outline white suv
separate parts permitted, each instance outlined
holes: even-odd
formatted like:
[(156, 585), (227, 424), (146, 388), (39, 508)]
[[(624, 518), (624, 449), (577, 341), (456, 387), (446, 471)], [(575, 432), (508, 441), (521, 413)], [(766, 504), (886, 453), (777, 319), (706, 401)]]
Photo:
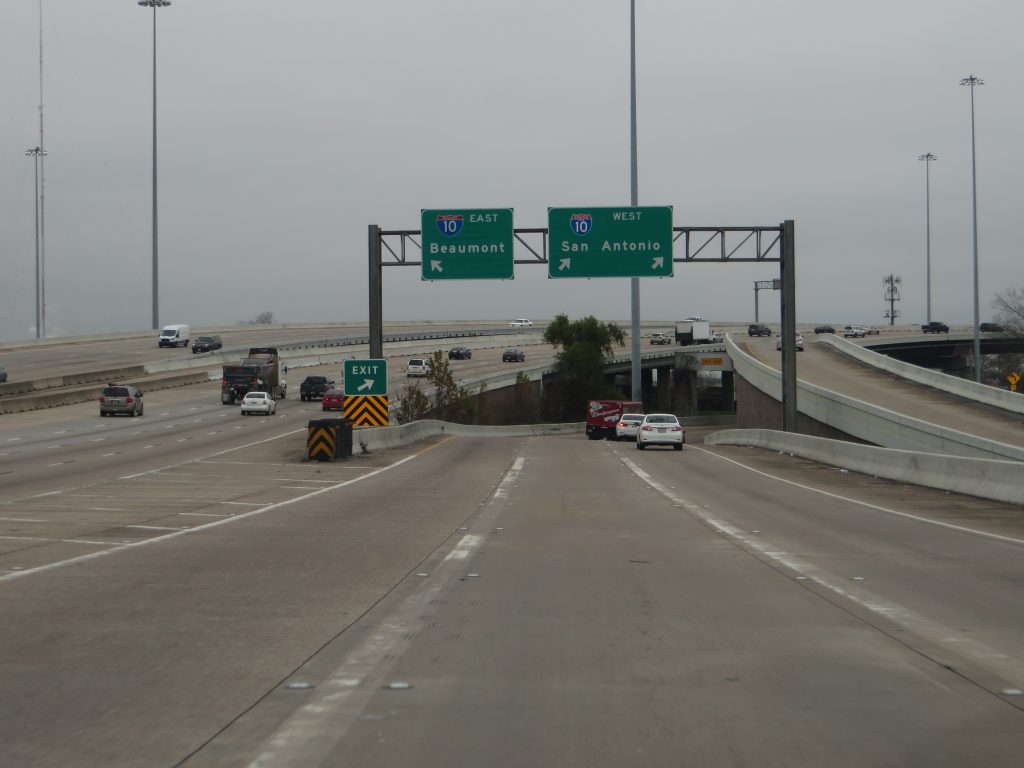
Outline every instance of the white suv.
[(430, 358), (411, 358), (407, 364), (407, 377), (425, 377), (432, 371), (432, 362)]
[(865, 336), (866, 332), (862, 327), (848, 325), (843, 328), (842, 336), (846, 338), (862, 338)]
[(534, 325), (533, 322), (528, 319), (524, 318), (519, 318), (513, 320), (509, 322), (509, 327), (518, 328), (532, 327)]

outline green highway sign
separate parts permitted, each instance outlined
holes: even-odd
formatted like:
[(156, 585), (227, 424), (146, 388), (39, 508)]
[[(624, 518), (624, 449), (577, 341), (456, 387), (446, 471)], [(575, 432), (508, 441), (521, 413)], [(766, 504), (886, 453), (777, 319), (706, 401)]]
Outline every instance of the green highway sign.
[(633, 277), (671, 277), (673, 273), (673, 228), (671, 206), (645, 207), (548, 208), (548, 269), (550, 278)]
[(387, 359), (369, 359), (357, 360), (343, 360), (344, 390), (344, 396), (364, 396), (368, 395), (381, 396), (386, 396), (388, 392)]
[(511, 208), (501, 209), (421, 209), (422, 251), (421, 280), (488, 279), (512, 279), (514, 267), (513, 245), (514, 239), (513, 212)]

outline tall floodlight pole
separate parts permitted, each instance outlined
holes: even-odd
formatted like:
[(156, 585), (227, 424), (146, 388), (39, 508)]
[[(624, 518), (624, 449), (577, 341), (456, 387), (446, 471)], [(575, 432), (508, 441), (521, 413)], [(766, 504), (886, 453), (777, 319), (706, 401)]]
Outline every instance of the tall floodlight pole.
[(158, 268), (158, 228), (157, 163), (157, 16), (156, 12), (158, 8), (171, 6), (170, 0), (138, 0), (139, 6), (153, 8), (153, 43), (152, 90), (153, 94), (152, 105), (152, 329), (159, 329)]
[(46, 338), (45, 246), (45, 162), (44, 99), (43, 11), (43, 2), (39, 0), (38, 6), (39, 24), (39, 144), (35, 149), (37, 200), (36, 215), (37, 219), (36, 236), (36, 272), (37, 316), (36, 320), (37, 338)]
[(41, 295), (40, 226), (40, 206), (39, 183), (41, 158), (46, 154), (39, 146), (25, 151), (25, 155), (33, 157), (35, 169), (35, 316), (36, 338), (42, 338), (42, 310)]
[(935, 155), (929, 152), (919, 156), (918, 161), (925, 161), (926, 173), (926, 322), (932, 322), (931, 301), (931, 280), (930, 257), (930, 177), (929, 170), (930, 162), (934, 161), (938, 159)]
[[(635, 8), (635, 0), (631, 0), (630, 5), (630, 120), (631, 142), (631, 206), (636, 207), (638, 203), (637, 144), (636, 83)], [(641, 364), (640, 353), (640, 278), (630, 278), (631, 290), (631, 399), (638, 402), (642, 401)], [(659, 380), (659, 389), (663, 383)]]
[(979, 318), (979, 284), (978, 251), (977, 200), (975, 134), (974, 91), (975, 86), (983, 85), (984, 81), (973, 74), (960, 81), (960, 86), (969, 86), (971, 97), (971, 146), (972, 168), (972, 207), (973, 251), (973, 282), (974, 290), (973, 313), (974, 335), (974, 357), (975, 379), (977, 383), (981, 383), (981, 364)]

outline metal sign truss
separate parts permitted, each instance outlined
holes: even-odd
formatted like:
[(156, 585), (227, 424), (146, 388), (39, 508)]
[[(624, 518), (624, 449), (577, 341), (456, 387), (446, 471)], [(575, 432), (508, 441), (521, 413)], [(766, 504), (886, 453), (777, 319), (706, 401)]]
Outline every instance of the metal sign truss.
[[(782, 343), (781, 375), (783, 431), (797, 432), (795, 332), (795, 249), (793, 220), (787, 220), (777, 226), (721, 227), (673, 227), (673, 261), (710, 263), (777, 262), (780, 270)], [(368, 226), (369, 264), (369, 358), (383, 358), (383, 291), (382, 268), (388, 266), (422, 266), (422, 230), (384, 230), (372, 223)], [(547, 264), (548, 228), (514, 228), (513, 235), (518, 247), (514, 264)]]
[[(673, 261), (678, 263), (693, 262), (782, 262), (783, 225), (773, 226), (730, 227), (673, 227), (673, 243), (682, 243), (674, 248)], [(390, 255), (390, 259), (381, 259), (381, 266), (420, 266), (422, 249), (421, 229), (409, 230), (378, 230), (381, 253)], [(514, 264), (547, 264), (548, 228), (514, 228), (514, 239), (519, 244)]]

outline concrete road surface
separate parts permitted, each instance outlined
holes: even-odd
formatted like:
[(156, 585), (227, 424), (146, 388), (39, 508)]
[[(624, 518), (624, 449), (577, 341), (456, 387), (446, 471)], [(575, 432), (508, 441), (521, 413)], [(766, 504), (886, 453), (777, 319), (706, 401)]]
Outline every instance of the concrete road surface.
[[(3, 516), (45, 520), (50, 545), (64, 530), (69, 551), (32, 562), (26, 542), (2, 556), (0, 664), (5, 694), (0, 709), (0, 764), (22, 766), (454, 766), (677, 766), (946, 766), (1015, 764), (1024, 749), (1024, 556), (1023, 510), (894, 485), (778, 455), (738, 448), (704, 449), (695, 433), (682, 454), (571, 438), (447, 438), (322, 466), (296, 462), (295, 436), (270, 436), (226, 451), (219, 441), (140, 474), (104, 476), (96, 515), (130, 515), (157, 504), (161, 517), (129, 545), (108, 546), (122, 531), (92, 530), (71, 512), (9, 497)], [(84, 500), (94, 493), (86, 483), (64, 491)]]

